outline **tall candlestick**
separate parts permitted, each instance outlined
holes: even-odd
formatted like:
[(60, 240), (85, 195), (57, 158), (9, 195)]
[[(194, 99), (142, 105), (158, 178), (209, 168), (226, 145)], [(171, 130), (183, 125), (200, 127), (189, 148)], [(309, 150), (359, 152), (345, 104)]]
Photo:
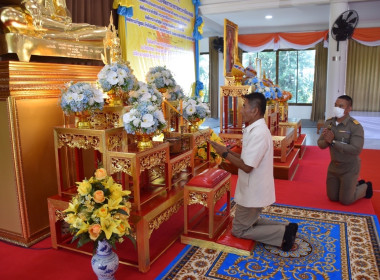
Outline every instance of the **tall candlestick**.
[(180, 102), (180, 126), (183, 126), (183, 104), (181, 99)]

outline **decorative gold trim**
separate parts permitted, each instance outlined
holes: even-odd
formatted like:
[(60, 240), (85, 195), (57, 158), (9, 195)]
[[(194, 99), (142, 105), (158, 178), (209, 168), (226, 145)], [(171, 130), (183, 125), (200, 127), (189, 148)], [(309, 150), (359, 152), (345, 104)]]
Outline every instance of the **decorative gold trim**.
[(206, 142), (208, 137), (209, 137), (210, 131), (208, 130), (207, 132), (203, 133), (199, 133), (199, 134), (195, 136), (194, 142), (196, 146), (199, 146)]
[(161, 162), (166, 162), (166, 150), (161, 150), (163, 151), (156, 152), (154, 153), (141, 158), (140, 161), (140, 173), (147, 169), (149, 169), (153, 167), (161, 164)]
[(249, 90), (250, 86), (221, 86), (221, 92), (220, 90), (221, 96), (242, 97), (241, 96), (249, 94)]
[(182, 199), (180, 199), (177, 203), (168, 208), (163, 212), (161, 213), (152, 220), (149, 223), (149, 238), (154, 230), (159, 228), (161, 224), (169, 219), (173, 214), (177, 213), (182, 206), (183, 206), (184, 200)]
[(110, 173), (113, 174), (117, 172), (123, 172), (131, 176), (132, 176), (132, 164), (130, 159), (125, 158), (121, 158), (111, 157), (110, 162), (111, 169), (110, 167)]
[(196, 204), (200, 204), (206, 207), (208, 206), (207, 204), (208, 194), (206, 193), (201, 193), (192, 191), (190, 192), (189, 193), (189, 200), (188, 205)]
[(65, 216), (66, 218), (66, 213), (60, 210), (56, 209), (55, 212), (56, 221), (60, 221), (64, 220)]
[(172, 176), (174, 176), (179, 173), (186, 168), (190, 166), (191, 166), (191, 158), (189, 155), (181, 160), (172, 164)]
[(242, 135), (241, 133), (240, 138), (236, 138), (236, 134), (235, 133), (234, 137), (230, 137), (230, 135), (221, 133), (219, 135), (222, 140), (224, 144), (229, 145), (233, 145), (240, 146), (241, 148), (242, 144)]
[(86, 135), (72, 134), (59, 133), (57, 136), (58, 140), (58, 148), (60, 148), (66, 145), (70, 147), (71, 148), (79, 148), (88, 149), (93, 148), (93, 149), (101, 151), (100, 142), (100, 138), (97, 136)]
[(116, 151), (120, 148), (122, 147), (123, 136), (122, 133), (120, 133), (118, 134), (111, 135), (108, 137), (107, 146), (107, 150), (110, 151)]
[(273, 143), (273, 147), (274, 149), (278, 149), (281, 148), (282, 139), (276, 139), (272, 137)]
[(214, 201), (214, 204), (222, 198), (224, 194), (228, 191), (230, 191), (230, 180), (227, 180), (223, 186), (217, 190), (217, 191), (214, 196), (213, 203)]

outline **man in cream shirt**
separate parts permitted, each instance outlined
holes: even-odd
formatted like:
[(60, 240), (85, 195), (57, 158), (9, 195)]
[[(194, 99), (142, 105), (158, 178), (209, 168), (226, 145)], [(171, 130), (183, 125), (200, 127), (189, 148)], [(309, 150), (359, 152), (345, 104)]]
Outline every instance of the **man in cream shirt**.
[(253, 93), (243, 96), (244, 100), (242, 111), (243, 122), (249, 125), (244, 129), (242, 142), (243, 142), (241, 154), (233, 152), (224, 146), (210, 140), (211, 145), (215, 148), (216, 152), (239, 168), (237, 185), (235, 193), (236, 209), (235, 216), (233, 221), (232, 234), (238, 238), (251, 239), (262, 243), (280, 247), (285, 251), (290, 251), (294, 244), (298, 227), (297, 223), (282, 223), (259, 217), (263, 208), (275, 202), (275, 193), (273, 173), (273, 143), (271, 135), (263, 117), (266, 109), (266, 100), (263, 94), (259, 93)]

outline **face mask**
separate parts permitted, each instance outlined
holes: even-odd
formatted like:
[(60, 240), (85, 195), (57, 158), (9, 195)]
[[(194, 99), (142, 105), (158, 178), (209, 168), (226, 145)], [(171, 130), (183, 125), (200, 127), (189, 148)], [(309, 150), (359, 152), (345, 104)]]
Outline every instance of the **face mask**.
[(344, 116), (344, 112), (345, 110), (341, 108), (337, 107), (334, 107), (333, 109), (333, 113), (335, 117), (340, 118)]

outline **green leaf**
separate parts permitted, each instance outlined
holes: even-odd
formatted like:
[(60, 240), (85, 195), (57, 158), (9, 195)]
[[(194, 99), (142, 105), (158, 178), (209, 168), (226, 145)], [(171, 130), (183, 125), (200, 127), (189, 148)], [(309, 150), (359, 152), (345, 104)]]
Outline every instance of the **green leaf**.
[(127, 235), (128, 239), (130, 239), (130, 240), (134, 246), (135, 250), (136, 248), (136, 241), (131, 235)]
[(125, 210), (121, 209), (117, 209), (116, 212), (121, 214), (129, 216), (129, 215)]
[(78, 242), (77, 247), (78, 248), (91, 241), (91, 239), (87, 236), (85, 235), (87, 234), (81, 234), (81, 237)]

